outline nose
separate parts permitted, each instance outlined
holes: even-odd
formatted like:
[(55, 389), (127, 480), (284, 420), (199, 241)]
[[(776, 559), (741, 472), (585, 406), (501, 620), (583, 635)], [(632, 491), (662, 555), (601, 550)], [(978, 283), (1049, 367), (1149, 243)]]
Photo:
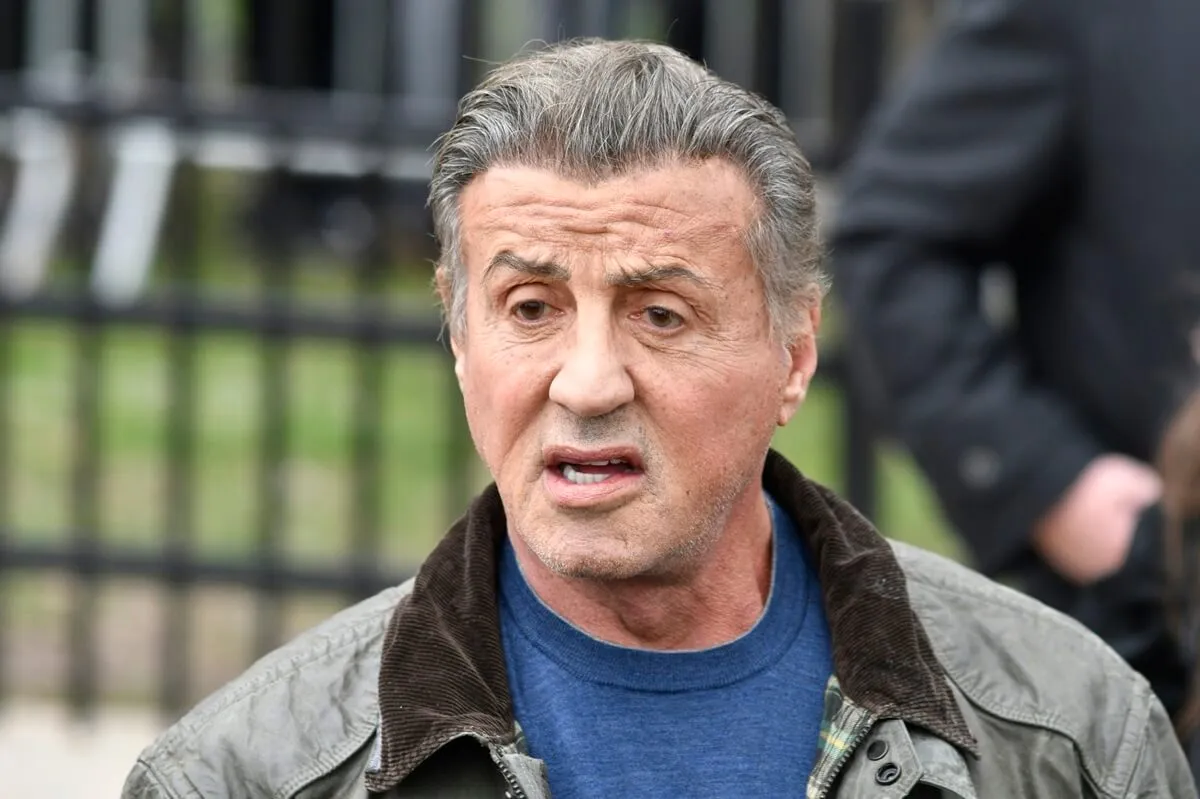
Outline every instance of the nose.
[(586, 320), (579, 318), (574, 328), (574, 334), (561, 351), (562, 362), (550, 385), (549, 396), (552, 401), (581, 418), (591, 418), (605, 415), (632, 401), (634, 393), (633, 383), (610, 325), (599, 320), (594, 324), (581, 324)]

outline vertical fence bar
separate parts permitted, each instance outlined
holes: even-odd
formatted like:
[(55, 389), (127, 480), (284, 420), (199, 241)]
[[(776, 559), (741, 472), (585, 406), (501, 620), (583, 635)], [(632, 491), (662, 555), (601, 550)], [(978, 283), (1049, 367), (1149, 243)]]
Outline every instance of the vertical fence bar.
[[(290, 304), (291, 275), (293, 256), (290, 238), (277, 232), (272, 236), (262, 278), (261, 312), (266, 322), (260, 342), (260, 381), (259, 508), (256, 555), (257, 565), (257, 611), (255, 633), (256, 651), (261, 654), (271, 650), (277, 645), (282, 630), (282, 612), (279, 577), (282, 538), (285, 530), (289, 487), (288, 464), (288, 426), (290, 405), (288, 395), (290, 349), (284, 317)], [(280, 223), (286, 223), (285, 214), (279, 217)]]
[(24, 66), (26, 48), (22, 34), (26, 28), (26, 11), (33, 0), (6, 0), (0, 3), (0, 71), (16, 73)]
[(707, 64), (723, 78), (746, 87), (752, 87), (755, 80), (754, 60), (752, 54), (756, 46), (755, 37), (758, 31), (758, 18), (761, 10), (759, 0), (745, 0), (741, 3), (732, 3), (709, 0), (704, 6), (704, 54)]
[[(360, 310), (360, 319), (366, 319), (355, 342), (354, 363), (355, 367), (352, 430), (352, 479), (350, 533), (351, 561), (355, 578), (350, 593), (350, 599), (361, 598), (368, 594), (378, 572), (381, 552), (382, 448), (380, 443), (384, 425), (384, 405), (383, 400), (385, 353), (381, 334), (375, 322), (383, 306), (385, 256), (382, 245), (382, 233), (378, 232), (357, 266), (356, 304)], [(381, 178), (373, 176), (364, 187), (364, 195), (378, 213), (382, 194)]]
[[(98, 479), (99, 443), (99, 384), (102, 349), (100, 320), (101, 310), (93, 297), (88, 297), (80, 312), (69, 319), (73, 326), (73, 346), (72, 471), (67, 498), (69, 509), (66, 547), (78, 557), (68, 590), (69, 603), (66, 620), (67, 660), (65, 695), (68, 708), (78, 716), (86, 715), (93, 706), (96, 691), (94, 642), (97, 566), (96, 562), (99, 515)], [(68, 52), (76, 52), (79, 29), (79, 6), (72, 0), (33, 4), (28, 24), (30, 90), (67, 89), (66, 83), (54, 84), (52, 74)], [(86, 209), (78, 193), (65, 223), (65, 248), (72, 258), (84, 263)], [(81, 138), (84, 144), (82, 163), (95, 154), (90, 129), (84, 127)]]
[(399, 6), (392, 33), (388, 38), (392, 56), (386, 60), (394, 65), (391, 77), (395, 82), (393, 87), (403, 98), (404, 108), (414, 109), (423, 114), (438, 111), (449, 99), (452, 110), (461, 90), (460, 76), (464, 58), (477, 53), (460, 49), (466, 39), (465, 28), (479, 24), (469, 17), (471, 3), (467, 0), (407, 0)]
[(548, 41), (564, 40), (579, 36), (583, 25), (583, 6), (584, 0), (545, 0), (541, 7), (545, 16), (543, 23)]
[[(104, 308), (93, 294), (85, 294), (86, 301), (75, 320), (74, 407), (74, 462), (71, 482), (70, 549), (78, 556), (68, 618), (67, 704), (76, 713), (83, 716), (93, 709), (97, 694), (97, 601), (99, 596), (100, 496), (100, 473), (102, 453), (102, 397), (101, 385), (105, 356)], [(78, 0), (59, 0), (49, 4), (37, 3), (32, 26), (43, 35), (34, 64), (50, 82), (45, 88), (69, 89), (80, 76), (81, 40), (84, 33), (84, 10)], [(84, 193), (79, 191), (67, 229), (67, 249), (72, 259), (86, 264), (85, 252), (95, 231), (90, 222)], [(97, 144), (100, 130), (94, 117), (83, 118), (79, 130), (82, 145), (81, 172), (102, 157)]]
[(666, 42), (675, 48), (680, 50), (696, 61), (705, 62), (707, 53), (705, 43), (707, 38), (706, 31), (707, 14), (704, 9), (704, 0), (665, 0), (666, 26)]
[(97, 575), (99, 506), (99, 472), (101, 448), (101, 400), (100, 381), (104, 356), (102, 310), (93, 300), (89, 300), (75, 328), (75, 391), (74, 420), (75, 460), (72, 478), (72, 517), (71, 546), (79, 558), (68, 623), (69, 668), (67, 693), (69, 706), (77, 713), (84, 714), (92, 709), (96, 696), (96, 606), (98, 595)]
[[(878, 98), (884, 83), (891, 4), (877, 0), (834, 0), (833, 32), (831, 168), (837, 168), (854, 150), (864, 122)], [(846, 426), (847, 497), (869, 518), (874, 518), (878, 501), (877, 458), (870, 407), (851, 379), (848, 367), (839, 376)]]
[(191, 542), (193, 537), (194, 445), (196, 419), (195, 396), (196, 336), (183, 309), (189, 301), (185, 284), (174, 291), (173, 303), (177, 309), (168, 338), (169, 374), (168, 466), (166, 490), (166, 532), (164, 544), (163, 576), (167, 592), (166, 614), (161, 655), (160, 705), (164, 712), (172, 715), (183, 709), (186, 702), (189, 665), (189, 619), (187, 601), (189, 595)]
[(476, 65), (480, 56), (483, 39), (480, 23), (483, 17), (482, 3), (486, 0), (459, 0), (457, 4), (459, 9), (457, 20), (458, 54), (457, 68), (454, 72), (454, 83), (457, 95), (456, 100), (471, 90), (477, 80)]
[(850, 154), (856, 145), (863, 124), (880, 94), (885, 76), (885, 67), (888, 60), (889, 24), (893, 4), (879, 0), (834, 0), (833, 33), (832, 115), (832, 166), (839, 166)]
[(146, 75), (150, 41), (150, 11), (147, 0), (107, 0), (95, 9), (97, 30), (96, 41), (99, 80), (104, 89), (118, 97), (128, 97), (137, 93)]
[(335, 93), (347, 93), (353, 95), (377, 94), (381, 90), (383, 75), (387, 61), (388, 18), (393, 4), (390, 0), (335, 0), (332, 38), (332, 87)]
[(785, 16), (784, 0), (758, 0), (755, 41), (750, 44), (748, 56), (753, 62), (754, 83), (751, 88), (776, 105), (781, 104), (783, 48), (784, 44)]
[(778, 86), (780, 103), (807, 154), (816, 162), (829, 149), (831, 93), (832, 45), (832, 0), (785, 0), (780, 34), (782, 40)]
[[(461, 392), (455, 373), (448, 343), (443, 350), (446, 355), (445, 377), (448, 400), (444, 405), (448, 430), (446, 469), (445, 518), (447, 526), (462, 514), (471, 496), (472, 486), (471, 466), (474, 462), (474, 447), (467, 427)], [(482, 0), (462, 0), (458, 29), (460, 58), (456, 77), (457, 93), (460, 97), (472, 89), (478, 77), (475, 71), (475, 57), (479, 52), (482, 40), (479, 22), (482, 18), (480, 7)]]
[(260, 343), (260, 382), (259, 505), (257, 544), (257, 611), (255, 633), (256, 651), (261, 654), (271, 650), (278, 642), (282, 625), (279, 570), (288, 499), (288, 416), (289, 344), (282, 316), (290, 299), (288, 293), (292, 263), (289, 243), (284, 236), (275, 235), (264, 268), (261, 312), (267, 322)]
[(606, 38), (615, 38), (619, 36), (618, 29), (627, 12), (625, 0), (585, 0), (583, 6), (582, 35), (589, 36), (598, 36)]
[(194, 301), (198, 280), (198, 243), (194, 231), (197, 215), (199, 185), (194, 165), (181, 167), (176, 191), (177, 203), (171, 239), (176, 274), (170, 292), (172, 312), (166, 343), (168, 354), (168, 394), (167, 465), (163, 575), (167, 599), (161, 655), (160, 706), (165, 713), (174, 715), (186, 708), (188, 691), (190, 632), (188, 601), (190, 595), (192, 546), (194, 534), (195, 446), (197, 418), (196, 391), (197, 332), (187, 311)]
[[(357, 253), (354, 301), (361, 324), (354, 342), (355, 393), (351, 420), (352, 450), (350, 521), (350, 561), (352, 568), (351, 600), (366, 597), (375, 584), (381, 560), (381, 525), (383, 466), (381, 440), (384, 423), (384, 401), (385, 354), (382, 335), (377, 323), (385, 304), (386, 232), (384, 228), (386, 190), (379, 162), (366, 165), (373, 171), (360, 181), (359, 192), (376, 222), (366, 246)], [(373, 64), (376, 74), (370, 78), (378, 100), (376, 118), (365, 130), (362, 143), (368, 149), (385, 148), (389, 138), (392, 115), (390, 110), (405, 79), (399, 72), (397, 54), (400, 24), (398, 3), (387, 2), (374, 10), (380, 14), (375, 21), (381, 49)]]
[(74, 88), (79, 78), (79, 37), (82, 19), (82, 13), (79, 0), (30, 0), (29, 13), (26, 19), (28, 49), (26, 55), (28, 74), (36, 89), (55, 91), (69, 91)]
[(613, 37), (625, 10), (626, 3), (622, 0), (550, 0), (546, 11), (554, 37), (564, 39), (576, 37), (598, 36)]
[[(353, 430), (353, 488), (351, 508), (351, 548), (353, 561), (361, 579), (352, 593), (361, 596), (362, 586), (373, 584), (371, 580), (378, 572), (381, 537), (382, 462), (380, 440), (383, 429), (383, 402), (384, 352), (380, 335), (375, 326), (371, 325), (363, 330), (356, 344), (355, 361), (355, 392)], [(373, 257), (360, 267), (359, 290), (361, 297), (373, 296), (381, 287), (382, 264)]]
[(8, 692), (8, 599), (8, 585), (5, 554), (13, 518), (11, 510), (13, 497), (12, 476), (14, 430), (11, 397), (12, 377), (14, 361), (12, 356), (14, 329), (14, 322), (4, 314), (0, 312), (0, 705)]
[[(9, 541), (9, 531), (14, 519), (12, 509), (13, 494), (11, 481), (14, 443), (11, 395), (13, 360), (12, 355), (14, 322), (0, 311), (0, 705), (8, 693), (8, 579), (5, 551)], [(0, 3), (0, 71), (15, 74), (23, 67), (26, 49), (22, 34), (25, 29), (28, 3), (32, 0)]]
[[(167, 382), (168, 403), (162, 580), (166, 597), (162, 638), (160, 642), (159, 708), (166, 716), (175, 717), (187, 707), (190, 669), (190, 601), (192, 545), (194, 538), (195, 445), (197, 418), (196, 395), (197, 329), (188, 311), (199, 289), (199, 246), (198, 233), (201, 183), (195, 163), (183, 162), (177, 169), (167, 224), (167, 244), (170, 262), (170, 284), (166, 289), (171, 310), (165, 344), (168, 359)], [(186, 86), (192, 66), (188, 58), (189, 24), (194, 18), (189, 6), (180, 5), (165, 22), (170, 58), (166, 66), (168, 77)], [(188, 132), (190, 119), (186, 117), (177, 120), (176, 135)]]
[[(281, 548), (287, 517), (289, 484), (288, 465), (288, 425), (290, 404), (288, 398), (290, 348), (284, 317), (290, 306), (294, 262), (293, 241), (287, 230), (291, 215), (297, 213), (296, 201), (289, 194), (272, 194), (272, 198), (283, 207), (267, 216), (278, 229), (269, 231), (264, 269), (261, 279), (260, 309), (266, 322), (260, 344), (259, 514), (256, 546), (257, 584), (255, 635), (256, 653), (267, 653), (279, 643), (283, 624), (280, 572)], [(270, 34), (266, 43), (268, 63), (294, 68), (297, 62), (296, 51), (301, 45), (295, 23), (283, 3), (270, 3), (263, 23)], [(275, 185), (286, 185), (287, 175), (283, 152), (275, 154), (280, 162), (271, 176)], [(275, 126), (273, 145), (282, 149), (288, 146), (290, 132)]]

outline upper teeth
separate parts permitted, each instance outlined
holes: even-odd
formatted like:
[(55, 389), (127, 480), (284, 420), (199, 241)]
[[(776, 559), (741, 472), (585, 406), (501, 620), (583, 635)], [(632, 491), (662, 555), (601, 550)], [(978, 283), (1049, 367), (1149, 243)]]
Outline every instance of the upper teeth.
[[(563, 463), (561, 469), (563, 476), (570, 482), (581, 485), (594, 484), (605, 481), (611, 477), (611, 473), (588, 474), (577, 470), (573, 464)], [(624, 463), (620, 460), (583, 462), (579, 465), (599, 466)]]

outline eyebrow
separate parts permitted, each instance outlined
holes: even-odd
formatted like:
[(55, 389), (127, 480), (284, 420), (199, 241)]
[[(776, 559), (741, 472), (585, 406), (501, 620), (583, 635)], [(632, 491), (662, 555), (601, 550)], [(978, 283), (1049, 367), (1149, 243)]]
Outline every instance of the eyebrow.
[(498, 253), (491, 259), (483, 277), (486, 281), (497, 269), (504, 268), (521, 273), (564, 282), (570, 279), (570, 272), (564, 267), (552, 261), (536, 261), (526, 259), (506, 250)]
[[(682, 279), (705, 288), (714, 288), (715, 284), (710, 280), (681, 265), (655, 266), (639, 269), (628, 269), (606, 275), (606, 282), (609, 286), (630, 288), (650, 284)], [(503, 268), (525, 274), (563, 282), (570, 281), (570, 271), (554, 261), (529, 260), (506, 250), (498, 253), (492, 258), (484, 274), (484, 280), (488, 279), (496, 270)]]
[(671, 280), (682, 279), (705, 288), (714, 288), (715, 284), (710, 280), (681, 265), (653, 266), (642, 269), (626, 270), (606, 275), (607, 285), (621, 287), (634, 287), (646, 284), (666, 282)]

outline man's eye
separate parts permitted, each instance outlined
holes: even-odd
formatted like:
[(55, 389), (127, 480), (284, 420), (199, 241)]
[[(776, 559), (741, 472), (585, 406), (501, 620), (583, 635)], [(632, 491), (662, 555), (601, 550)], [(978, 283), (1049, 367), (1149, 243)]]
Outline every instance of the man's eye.
[(657, 306), (653, 306), (645, 309), (644, 316), (650, 325), (656, 328), (666, 330), (674, 329), (682, 325), (683, 321), (681, 315), (669, 309)]
[(549, 307), (545, 302), (532, 300), (528, 300), (517, 304), (513, 309), (513, 314), (522, 321), (531, 322), (539, 321), (544, 318), (548, 313)]

